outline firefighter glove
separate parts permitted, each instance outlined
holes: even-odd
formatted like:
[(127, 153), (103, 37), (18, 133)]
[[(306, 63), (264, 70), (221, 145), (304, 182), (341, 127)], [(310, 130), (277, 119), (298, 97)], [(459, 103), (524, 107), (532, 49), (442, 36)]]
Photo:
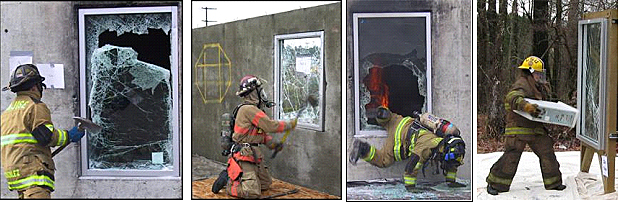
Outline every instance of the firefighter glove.
[(85, 132), (80, 130), (78, 130), (77, 125), (70, 130), (68, 132), (69, 138), (71, 141), (72, 142), (76, 142), (80, 140), (85, 134)]
[(283, 143), (278, 140), (274, 139), (273, 139), (267, 144), (266, 144), (269, 149), (277, 151), (281, 151), (283, 148)]
[(541, 112), (541, 110), (539, 109), (537, 104), (526, 103), (524, 107), (524, 111), (530, 114), (534, 117), (538, 117)]

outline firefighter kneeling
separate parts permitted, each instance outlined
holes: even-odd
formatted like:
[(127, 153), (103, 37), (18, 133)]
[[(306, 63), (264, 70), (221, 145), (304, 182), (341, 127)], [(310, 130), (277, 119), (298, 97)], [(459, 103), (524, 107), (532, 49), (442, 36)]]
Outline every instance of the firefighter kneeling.
[(217, 194), (225, 185), (227, 194), (237, 197), (250, 199), (259, 198), (262, 190), (268, 190), (271, 184), (271, 177), (266, 166), (262, 163), (263, 155), (258, 147), (261, 144), (265, 144), (270, 150), (282, 150), (283, 144), (266, 133), (275, 132), (280, 133), (285, 131), (294, 129), (296, 126), (296, 120), (286, 121), (279, 121), (270, 119), (262, 109), (265, 107), (271, 107), (275, 104), (267, 100), (267, 97), (262, 87), (262, 80), (252, 75), (244, 77), (241, 81), (240, 88), (236, 94), (243, 98), (243, 103), (234, 110), (234, 115), (231, 119), (230, 124), (232, 135), (228, 136), (222, 133), (222, 147), (224, 147), (224, 151), (223, 155), (229, 156), (227, 169), (221, 172), (218, 178), (213, 185), (212, 191)]
[(365, 142), (355, 139), (353, 142), (353, 149), (349, 157), (350, 164), (356, 165), (357, 160), (361, 158), (372, 165), (383, 168), (392, 165), (394, 161), (400, 161), (409, 159), (403, 176), (406, 189), (412, 192), (418, 192), (422, 190), (415, 188), (418, 171), (425, 168), (430, 162), (438, 162), (445, 176), (448, 187), (463, 187), (467, 185), (456, 182), (456, 177), (457, 167), (463, 164), (463, 160), (465, 153), (465, 144), (460, 135), (460, 131), (452, 124), (445, 120), (437, 118), (429, 113), (425, 113), (414, 118), (410, 117), (404, 117), (392, 112), (388, 109), (382, 106), (378, 108), (376, 119), (377, 123), (385, 128), (388, 134), (388, 138), (381, 149), (379, 150)]

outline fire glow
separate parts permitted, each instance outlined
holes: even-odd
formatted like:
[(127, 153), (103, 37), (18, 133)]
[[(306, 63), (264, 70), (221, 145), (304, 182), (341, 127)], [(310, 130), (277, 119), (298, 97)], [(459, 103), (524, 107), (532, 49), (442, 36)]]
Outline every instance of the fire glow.
[(389, 107), (389, 88), (383, 79), (383, 69), (377, 66), (373, 66), (373, 67), (369, 69), (369, 75), (364, 79), (364, 83), (367, 87), (370, 92), (371, 102), (365, 105), (366, 109), (375, 108), (380, 106)]

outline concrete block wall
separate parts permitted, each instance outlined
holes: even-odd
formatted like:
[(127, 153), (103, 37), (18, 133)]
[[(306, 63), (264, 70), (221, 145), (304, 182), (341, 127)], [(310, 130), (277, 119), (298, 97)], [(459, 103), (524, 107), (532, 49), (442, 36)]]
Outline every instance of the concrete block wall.
[[(341, 87), (342, 70), (341, 65), (341, 7), (341, 3), (335, 3), (326, 5), (302, 9), (211, 26), (204, 28), (197, 28), (192, 30), (191, 57), (192, 87), (191, 92), (192, 102), (192, 154), (197, 154), (223, 163), (227, 159), (221, 155), (221, 149), (219, 145), (220, 117), (223, 113), (230, 113), (242, 100), (235, 95), (241, 78), (246, 75), (252, 74), (268, 80), (265, 90), (270, 98), (273, 98), (274, 70), (274, 35), (324, 30), (324, 46), (325, 112), (324, 132), (301, 129), (294, 130), (288, 138), (284, 148), (275, 159), (265, 159), (273, 177), (289, 182), (335, 195), (342, 196), (341, 183), (342, 176), (341, 153), (342, 124), (341, 105), (342, 94)], [(204, 103), (195, 85), (195, 74), (194, 67), (204, 44), (219, 43), (232, 62), (232, 85), (221, 103)], [(271, 151), (262, 146), (263, 154), (270, 155)], [(271, 134), (276, 138), (281, 138), (283, 134)], [(267, 114), (272, 117), (272, 111), (267, 110)]]
[[(347, 4), (346, 59), (346, 91), (347, 95), (346, 124), (346, 141), (347, 145), (346, 156), (350, 153), (354, 132), (354, 104), (353, 33), (352, 22), (354, 13), (401, 12), (431, 12), (432, 84), (432, 106), (433, 114), (448, 119), (460, 129), (467, 146), (466, 149), (465, 164), (459, 167), (457, 175), (458, 178), (470, 180), (472, 168), (473, 140), (472, 87), (472, 71), (473, 67), (472, 60), (472, 1), (456, 1), (444, 0), (436, 1), (426, 0), (404, 1), (380, 1), (348, 0)], [(360, 160), (355, 167), (347, 161), (346, 165), (347, 181), (366, 180), (392, 178), (398, 179), (402, 177), (406, 161), (396, 163), (388, 168), (377, 168)], [(386, 138), (361, 138), (371, 144), (381, 147)], [(432, 181), (444, 179), (441, 174), (437, 176), (429, 176), (425, 179)]]
[[(71, 117), (79, 115), (79, 81), (78, 16), (77, 7), (84, 6), (91, 6), (106, 7), (110, 6), (171, 5), (178, 5), (179, 22), (182, 22), (182, 4), (178, 2), (160, 2), (154, 3), (132, 2), (128, 4), (120, 2), (109, 3), (103, 2), (6, 2), (1, 2), (0, 40), (1, 44), (0, 60), (1, 72), (0, 85), (4, 86), (8, 84), (10, 79), (9, 59), (10, 51), (33, 51), (33, 63), (59, 63), (64, 65), (65, 89), (44, 89), (42, 100), (50, 108), (52, 120), (55, 126), (62, 129), (70, 129), (75, 124)], [(181, 177), (160, 179), (154, 178), (124, 178), (88, 179), (80, 178), (78, 174), (80, 161), (79, 146), (73, 142), (54, 158), (57, 170), (55, 175), (56, 189), (52, 194), (52, 198), (181, 198)], [(8, 191), (6, 178), (2, 175), (0, 185), (0, 195), (1, 199), (12, 198), (17, 198), (17, 193)], [(0, 109), (5, 110), (16, 95), (9, 91), (3, 91), (1, 95)], [(182, 50), (181, 42), (182, 38), (182, 23), (179, 23), (178, 29), (179, 37), (179, 50)], [(179, 60), (179, 68), (183, 64)], [(183, 58), (180, 51), (179, 58)], [(180, 118), (178, 125), (182, 125)]]

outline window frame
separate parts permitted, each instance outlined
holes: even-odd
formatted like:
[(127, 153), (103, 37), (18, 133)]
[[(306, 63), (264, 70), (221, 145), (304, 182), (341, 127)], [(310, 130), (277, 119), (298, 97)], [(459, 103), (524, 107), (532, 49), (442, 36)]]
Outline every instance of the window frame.
[[(607, 123), (606, 108), (605, 101), (607, 97), (607, 88), (606, 84), (607, 77), (606, 73), (607, 69), (608, 45), (608, 20), (604, 18), (595, 18), (597, 19), (581, 20), (578, 23), (578, 82), (577, 91), (579, 95), (577, 100), (578, 120), (576, 130), (576, 137), (588, 145), (598, 150), (604, 150), (606, 142), (605, 134), (609, 131), (602, 125)], [(597, 135), (598, 139), (597, 141), (583, 134), (587, 132), (585, 126), (586, 113), (585, 96), (580, 96), (584, 89), (585, 81), (587, 74), (587, 70), (586, 57), (583, 55), (588, 51), (587, 42), (587, 37), (585, 37), (589, 30), (584, 27), (592, 24), (600, 24), (600, 61), (599, 84), (599, 98), (598, 102), (600, 106), (600, 113), (597, 115), (600, 121), (597, 123), (598, 127)]]
[(397, 18), (405, 17), (412, 18), (421, 17), (425, 18), (426, 28), (426, 95), (426, 102), (427, 112), (432, 113), (432, 100), (431, 81), (432, 75), (431, 71), (432, 61), (431, 52), (432, 54), (431, 41), (431, 12), (403, 12), (401, 13), (353, 13), (353, 41), (354, 85), (354, 105), (353, 109), (355, 113), (354, 116), (354, 121), (355, 131), (353, 136), (359, 138), (384, 137), (388, 136), (386, 130), (361, 130), (360, 125), (360, 119), (359, 108), (360, 104), (359, 95), (359, 50), (359, 27), (358, 22), (360, 18), (382, 18), (399, 17)]
[(172, 135), (172, 170), (146, 170), (130, 169), (126, 170), (114, 169), (88, 169), (87, 134), (80, 143), (80, 178), (119, 177), (159, 177), (163, 178), (180, 177), (180, 142), (179, 103), (179, 77), (178, 38), (178, 22), (178, 6), (157, 6), (155, 7), (133, 7), (111, 8), (78, 8), (79, 55), (80, 82), (79, 84), (80, 94), (80, 112), (81, 116), (87, 116), (86, 89), (86, 62), (85, 29), (85, 16), (90, 15), (123, 14), (165, 13), (171, 13), (170, 41), (171, 53), (171, 64), (170, 68), (172, 80), (171, 84), (172, 108)]
[(322, 69), (320, 76), (319, 85), (319, 93), (318, 104), (321, 108), (320, 120), (318, 124), (312, 124), (300, 122), (297, 123), (297, 128), (301, 128), (306, 129), (317, 131), (324, 131), (325, 113), (325, 107), (324, 103), (325, 97), (324, 90), (325, 64), (324, 62), (325, 58), (324, 35), (324, 31), (322, 30), (320, 31), (312, 31), (288, 34), (274, 35), (274, 45), (274, 101), (276, 104), (274, 108), (274, 117), (277, 119), (281, 119), (280, 109), (282, 100), (280, 98), (281, 94), (281, 76), (280, 57), (281, 45), (283, 41), (289, 39), (293, 39), (314, 38), (319, 37), (321, 41), (321, 54), (320, 65)]

